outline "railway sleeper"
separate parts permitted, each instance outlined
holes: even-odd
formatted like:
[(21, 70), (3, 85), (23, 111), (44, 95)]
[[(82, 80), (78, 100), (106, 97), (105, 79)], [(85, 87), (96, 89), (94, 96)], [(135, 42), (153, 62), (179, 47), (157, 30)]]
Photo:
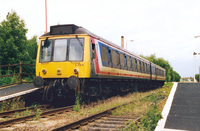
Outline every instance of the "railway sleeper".
[(96, 122), (90, 123), (88, 125), (81, 128), (82, 131), (90, 130), (91, 131), (105, 131), (103, 130), (107, 131), (105, 130), (109, 131), (107, 130), (111, 131), (110, 130), (112, 131), (119, 130), (126, 127), (127, 126), (125, 125), (130, 123), (130, 121), (134, 121), (135, 119), (136, 118), (126, 117), (120, 117), (111, 116), (107, 117), (102, 117), (101, 119), (94, 121)]

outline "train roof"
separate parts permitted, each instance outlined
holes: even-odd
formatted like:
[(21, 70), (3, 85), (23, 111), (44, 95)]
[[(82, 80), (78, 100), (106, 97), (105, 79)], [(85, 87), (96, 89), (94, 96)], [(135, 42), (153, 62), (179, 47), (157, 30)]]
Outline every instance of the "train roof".
[(76, 34), (78, 35), (79, 34), (86, 34), (94, 37), (105, 42), (110, 43), (117, 46), (121, 48), (121, 47), (101, 37), (82, 27), (80, 26), (78, 26), (74, 24), (67, 24), (63, 25), (58, 25), (50, 26), (50, 32), (47, 33), (41, 36), (61, 35), (65, 35)]
[[(81, 34), (86, 34), (91, 36), (106, 43), (112, 44), (113, 45), (118, 48), (119, 48), (124, 51), (127, 52), (128, 52), (128, 53), (140, 58), (140, 59), (144, 61), (149, 62), (149, 61), (137, 55), (136, 54), (125, 49), (120, 46), (117, 45), (112, 42), (109, 41), (99, 36), (84, 28), (80, 26), (78, 26), (74, 24), (65, 24), (63, 25), (58, 25), (50, 26), (50, 32), (47, 33), (41, 36), (42, 37), (52, 36), (59, 35), (65, 35), (78, 34), (76, 35)], [(161, 67), (157, 65), (158, 67), (163, 68)], [(154, 65), (156, 65), (155, 63)]]

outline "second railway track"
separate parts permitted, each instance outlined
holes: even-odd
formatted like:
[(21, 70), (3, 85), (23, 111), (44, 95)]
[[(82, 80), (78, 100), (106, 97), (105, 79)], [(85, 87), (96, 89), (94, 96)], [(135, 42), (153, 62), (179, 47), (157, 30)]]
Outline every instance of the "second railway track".
[[(9, 118), (7, 117), (6, 120), (1, 120), (0, 123), (0, 128), (10, 126), (14, 123), (22, 121), (24, 121), (34, 118), (37, 114), (37, 112), (34, 112), (29, 115), (23, 116), (16, 118)], [(59, 113), (72, 111), (73, 107), (74, 106), (69, 106), (65, 107), (58, 108), (46, 110), (40, 111), (42, 112), (38, 114), (39, 116), (43, 118), (49, 116)], [(4, 116), (2, 117), (8, 116), (11, 114), (12, 114), (17, 111), (20, 111), (21, 112), (25, 110), (30, 109), (35, 110), (32, 108), (24, 108), (22, 109), (14, 110), (0, 113), (0, 116)]]

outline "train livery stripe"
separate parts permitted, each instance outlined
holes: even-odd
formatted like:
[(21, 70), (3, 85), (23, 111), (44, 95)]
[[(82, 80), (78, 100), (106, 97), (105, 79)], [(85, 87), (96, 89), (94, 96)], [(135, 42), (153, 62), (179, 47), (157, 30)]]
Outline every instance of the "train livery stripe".
[[(116, 72), (118, 73), (113, 73), (112, 70), (116, 70), (118, 69), (110, 68), (111, 67), (104, 67), (101, 62), (102, 61), (101, 58), (101, 53), (99, 43), (99, 41), (95, 39), (96, 42), (95, 42), (96, 44), (95, 49), (96, 47), (95, 52), (95, 57), (94, 62), (96, 74), (103, 75), (117, 76), (126, 77), (140, 78), (149, 79), (151, 78), (150, 75), (151, 74), (147, 74), (135, 72), (138, 74), (133, 74), (133, 72), (129, 71), (128, 72), (130, 73), (125, 74), (127, 73), (122, 73)], [(151, 77), (153, 78), (151, 79), (164, 80), (164, 78), (161, 78), (157, 79), (157, 77)], [(110, 72), (108, 71), (104, 71), (105, 68), (108, 68), (106, 69), (110, 70)], [(124, 72), (128, 70), (120, 70), (120, 72)], [(94, 39), (91, 39), (92, 42)], [(136, 75), (139, 74), (141, 75)]]

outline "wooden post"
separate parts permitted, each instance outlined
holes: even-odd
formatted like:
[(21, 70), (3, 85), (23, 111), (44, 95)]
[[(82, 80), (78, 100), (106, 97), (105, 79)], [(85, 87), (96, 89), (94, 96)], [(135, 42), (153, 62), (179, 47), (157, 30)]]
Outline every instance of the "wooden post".
[(22, 84), (22, 62), (20, 62), (19, 75), (20, 73), (20, 79), (19, 83)]

